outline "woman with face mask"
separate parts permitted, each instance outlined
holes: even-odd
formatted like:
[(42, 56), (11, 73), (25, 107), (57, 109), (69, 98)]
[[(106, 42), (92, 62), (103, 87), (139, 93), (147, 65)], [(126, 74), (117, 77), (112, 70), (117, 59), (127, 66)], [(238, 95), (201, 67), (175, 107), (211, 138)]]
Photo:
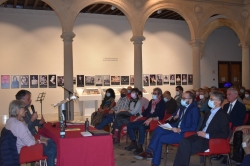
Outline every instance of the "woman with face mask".
[(100, 104), (100, 108), (96, 112), (92, 113), (91, 118), (91, 123), (94, 127), (95, 126), (99, 123), (101, 122), (103, 116), (106, 112), (107, 111), (114, 107), (115, 101), (115, 94), (113, 89), (112, 88), (108, 88), (110, 89), (107, 89), (103, 100), (101, 106)]
[(245, 104), (245, 105), (248, 111), (249, 109), (250, 111), (250, 90), (245, 90), (245, 95), (243, 100), (243, 104)]
[(208, 95), (207, 91), (204, 90), (200, 90), (199, 94), (200, 93), (199, 97), (200, 99), (199, 103), (198, 101), (198, 106), (200, 110), (200, 116), (201, 114), (198, 126), (198, 130), (202, 124), (203, 120), (204, 120), (204, 116), (206, 112), (210, 111), (211, 108), (208, 106)]
[(134, 115), (138, 116), (141, 115), (142, 111), (142, 107), (141, 100), (139, 100), (138, 92), (139, 92), (138, 88), (133, 88), (131, 91), (131, 96), (129, 104), (129, 110), (121, 110), (116, 114), (116, 118), (115, 119), (112, 128), (113, 126), (113, 143), (120, 143), (120, 131), (122, 126), (128, 124), (130, 121), (130, 116)]

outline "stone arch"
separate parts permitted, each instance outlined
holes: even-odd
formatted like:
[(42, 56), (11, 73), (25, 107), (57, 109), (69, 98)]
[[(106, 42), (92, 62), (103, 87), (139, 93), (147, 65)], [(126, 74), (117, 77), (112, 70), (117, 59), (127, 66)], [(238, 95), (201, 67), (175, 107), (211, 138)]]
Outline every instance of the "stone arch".
[(67, 27), (67, 30), (72, 31), (73, 31), (74, 24), (78, 14), (79, 14), (82, 9), (90, 5), (98, 3), (108, 4), (112, 5), (116, 7), (124, 13), (124, 14), (127, 18), (130, 24), (133, 33), (135, 28), (132, 23), (133, 18), (131, 17), (129, 13), (129, 9), (127, 8), (126, 7), (124, 2), (119, 0), (90, 0), (88, 1), (77, 1), (69, 8), (70, 18), (68, 21), (69, 27)]
[(201, 56), (202, 56), (205, 44), (207, 39), (212, 32), (216, 29), (223, 26), (229, 27), (231, 29), (236, 33), (239, 38), (240, 42), (244, 41), (244, 33), (243, 29), (241, 29), (230, 20), (225, 18), (220, 18), (215, 20), (214, 20), (207, 24), (202, 30), (202, 40), (203, 42), (201, 46)]
[(163, 9), (167, 9), (175, 12), (179, 14), (184, 18), (188, 25), (190, 31), (191, 39), (195, 39), (199, 38), (199, 37), (196, 30), (198, 23), (194, 20), (197, 20), (193, 18), (196, 17), (192, 9), (185, 7), (182, 5), (176, 2), (175, 3), (165, 2), (160, 2), (153, 5), (150, 5), (149, 7), (145, 9), (144, 16), (143, 14), (141, 21), (140, 30), (143, 32), (147, 19), (149, 18), (152, 13), (158, 10)]

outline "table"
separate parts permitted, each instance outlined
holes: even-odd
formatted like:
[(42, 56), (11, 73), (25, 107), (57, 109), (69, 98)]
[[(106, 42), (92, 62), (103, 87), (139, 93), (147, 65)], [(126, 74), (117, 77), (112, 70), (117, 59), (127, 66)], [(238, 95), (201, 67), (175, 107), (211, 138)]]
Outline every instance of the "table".
[[(86, 130), (84, 125), (71, 125), (66, 128), (80, 128), (80, 131), (66, 131), (66, 138), (60, 138), (60, 133), (59, 123), (56, 123), (56, 127), (52, 127), (51, 123), (46, 123), (42, 129), (39, 129), (39, 134), (54, 140), (57, 146), (57, 166), (101, 166), (99, 165), (106, 166), (115, 166), (114, 153), (113, 147), (112, 136), (111, 135), (99, 136), (84, 137), (79, 133)], [(95, 128), (90, 127), (90, 130), (93, 130)]]

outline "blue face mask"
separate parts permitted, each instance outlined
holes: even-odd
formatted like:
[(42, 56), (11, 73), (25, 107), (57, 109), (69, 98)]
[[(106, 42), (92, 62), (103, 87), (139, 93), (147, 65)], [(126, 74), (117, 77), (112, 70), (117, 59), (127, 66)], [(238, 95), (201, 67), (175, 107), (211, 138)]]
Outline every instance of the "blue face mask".
[(164, 97), (163, 99), (166, 103), (168, 100), (168, 99)]
[(130, 93), (131, 91), (132, 90), (127, 90), (127, 93)]
[(181, 101), (181, 105), (185, 107), (189, 105), (188, 104), (183, 98)]
[(244, 89), (241, 89), (240, 92), (243, 93), (244, 93)]
[(210, 100), (208, 102), (208, 106), (213, 109), (215, 108), (214, 101)]
[(105, 96), (110, 97), (110, 93), (109, 92), (105, 94), (107, 95)]
[(152, 95), (152, 99), (156, 100), (157, 99), (157, 95)]

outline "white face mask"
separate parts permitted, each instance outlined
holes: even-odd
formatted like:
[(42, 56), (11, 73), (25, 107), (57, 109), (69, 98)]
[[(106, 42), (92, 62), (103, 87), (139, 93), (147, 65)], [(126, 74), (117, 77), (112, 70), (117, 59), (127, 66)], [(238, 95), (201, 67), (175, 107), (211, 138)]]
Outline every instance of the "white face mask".
[(200, 100), (201, 99), (204, 99), (204, 95), (199, 95)]
[(131, 96), (134, 100), (136, 98), (136, 94), (135, 93), (131, 93)]
[(157, 95), (152, 95), (152, 99), (156, 100), (157, 99)]
[(208, 102), (208, 106), (213, 109), (215, 108), (214, 101), (210, 100)]
[(164, 97), (163, 99), (166, 103), (168, 100), (168, 99)]
[(179, 91), (176, 91), (176, 95), (179, 95), (180, 94)]
[(245, 94), (245, 97), (248, 98), (249, 98), (249, 94)]

